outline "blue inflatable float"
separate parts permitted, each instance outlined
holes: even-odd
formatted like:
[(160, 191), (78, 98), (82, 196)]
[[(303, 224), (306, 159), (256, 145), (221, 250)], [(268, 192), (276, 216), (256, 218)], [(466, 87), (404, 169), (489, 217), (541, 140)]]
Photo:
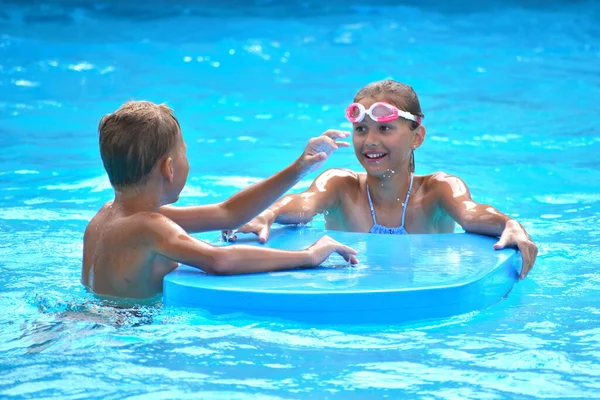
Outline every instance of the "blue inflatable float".
[[(399, 235), (381, 235), (318, 230), (313, 228), (280, 227), (273, 230), (266, 246), (279, 249), (296, 250), (309, 246), (325, 233), (335, 239), (356, 249), (361, 264), (351, 268), (339, 255), (333, 255), (320, 268), (233, 276), (212, 276), (190, 266), (181, 266), (164, 278), (164, 306), (201, 308), (213, 313), (243, 313), (320, 323), (393, 323), (422, 319), (446, 317), (482, 309), (498, 301), (510, 291), (516, 281), (520, 264), (519, 253), (513, 249), (494, 250), (492, 246), (498, 239), (473, 234)], [(261, 246), (254, 235), (239, 235), (238, 243)]]

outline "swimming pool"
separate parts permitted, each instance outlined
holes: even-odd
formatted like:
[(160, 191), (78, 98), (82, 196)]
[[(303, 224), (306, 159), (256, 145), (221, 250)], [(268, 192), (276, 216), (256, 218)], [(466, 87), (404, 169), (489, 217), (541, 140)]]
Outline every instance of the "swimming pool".
[[(600, 394), (600, 234), (599, 110), (600, 86), (600, 5), (591, 1), (569, 2), (516, 1), (458, 2), (424, 1), (421, 6), (385, 1), (377, 8), (358, 1), (256, 1), (252, 6), (229, 0), (206, 8), (184, 0), (168, 6), (152, 1), (119, 5), (113, 0), (92, 3), (74, 0), (29, 6), (6, 0), (0, 15), (0, 316), (0, 397), (7, 398), (397, 398), (597, 398)], [(298, 156), (308, 138), (330, 127), (345, 127), (342, 111), (360, 86), (389, 76), (413, 85), (421, 99), (429, 135), (416, 156), (417, 174), (443, 170), (464, 177), (475, 199), (518, 217), (541, 248), (531, 277), (515, 286), (508, 298), (478, 313), (408, 325), (316, 326), (275, 319), (258, 319), (242, 314), (215, 317), (203, 312), (163, 309), (160, 304), (119, 311), (87, 294), (79, 282), (83, 231), (89, 218), (112, 195), (98, 155), (96, 129), (99, 118), (129, 98), (166, 102), (176, 110), (187, 142), (192, 173), (180, 204), (218, 202), (241, 188), (282, 168)], [(326, 166), (360, 168), (351, 151), (340, 151)], [(215, 241), (216, 231), (198, 236)]]

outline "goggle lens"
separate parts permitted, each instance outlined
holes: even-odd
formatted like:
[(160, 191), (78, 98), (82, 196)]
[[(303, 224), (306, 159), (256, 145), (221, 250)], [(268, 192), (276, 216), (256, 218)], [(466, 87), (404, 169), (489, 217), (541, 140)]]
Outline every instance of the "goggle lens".
[(387, 121), (391, 118), (394, 119), (398, 116), (395, 110), (383, 104), (379, 104), (371, 108), (371, 115), (373, 119), (379, 122)]
[(361, 114), (361, 112), (360, 108), (358, 104), (351, 104), (346, 111), (346, 115), (349, 120), (358, 122), (358, 120)]

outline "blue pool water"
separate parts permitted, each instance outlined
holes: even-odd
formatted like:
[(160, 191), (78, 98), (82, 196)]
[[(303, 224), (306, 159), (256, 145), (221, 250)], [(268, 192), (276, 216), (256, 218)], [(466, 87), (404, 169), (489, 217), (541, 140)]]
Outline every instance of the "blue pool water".
[[(600, 176), (598, 154), (600, 147), (600, 3), (592, 1), (464, 1), (380, 2), (377, 8), (366, 1), (222, 1), (208, 7), (192, 1), (161, 2), (59, 1), (23, 6), (21, 2), (4, 0), (0, 12), (0, 383), (1, 398), (343, 398), (495, 399), (500, 398), (600, 398)], [(361, 85), (389, 76), (413, 85), (421, 97), (428, 130), (426, 142), (416, 153), (417, 174), (443, 170), (463, 177), (477, 201), (491, 204), (520, 220), (540, 247), (539, 258), (530, 278), (516, 285), (508, 298), (481, 312), (413, 324), (315, 326), (276, 319), (258, 319), (242, 314), (215, 317), (203, 312), (165, 309), (160, 304), (118, 309), (89, 295), (79, 284), (83, 231), (88, 220), (112, 194), (99, 159), (96, 128), (100, 117), (130, 98), (169, 103), (181, 121), (191, 163), (190, 181), (179, 202), (184, 205), (216, 202), (287, 165), (300, 153), (308, 138), (330, 127), (345, 128), (343, 110)], [(341, 149), (327, 166), (360, 168), (350, 149)], [(216, 231), (198, 237), (216, 241)], [(294, 189), (305, 188), (314, 174)]]

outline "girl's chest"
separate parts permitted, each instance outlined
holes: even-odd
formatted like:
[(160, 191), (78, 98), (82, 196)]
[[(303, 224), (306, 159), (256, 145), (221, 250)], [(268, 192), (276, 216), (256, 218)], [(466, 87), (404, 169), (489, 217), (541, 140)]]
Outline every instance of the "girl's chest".
[[(374, 205), (372, 211), (367, 199), (362, 199), (358, 196), (354, 197), (348, 196), (340, 203), (336, 209), (331, 210), (325, 216), (326, 225), (327, 229), (355, 232), (369, 232), (374, 225), (373, 210), (378, 224), (392, 228), (402, 226), (403, 212), (403, 202), (399, 200), (396, 204), (391, 204), (386, 207), (379, 208)], [(438, 222), (440, 211), (436, 200), (427, 194), (416, 192), (411, 196), (406, 207), (404, 218), (404, 227), (409, 234), (443, 233), (438, 229)]]

